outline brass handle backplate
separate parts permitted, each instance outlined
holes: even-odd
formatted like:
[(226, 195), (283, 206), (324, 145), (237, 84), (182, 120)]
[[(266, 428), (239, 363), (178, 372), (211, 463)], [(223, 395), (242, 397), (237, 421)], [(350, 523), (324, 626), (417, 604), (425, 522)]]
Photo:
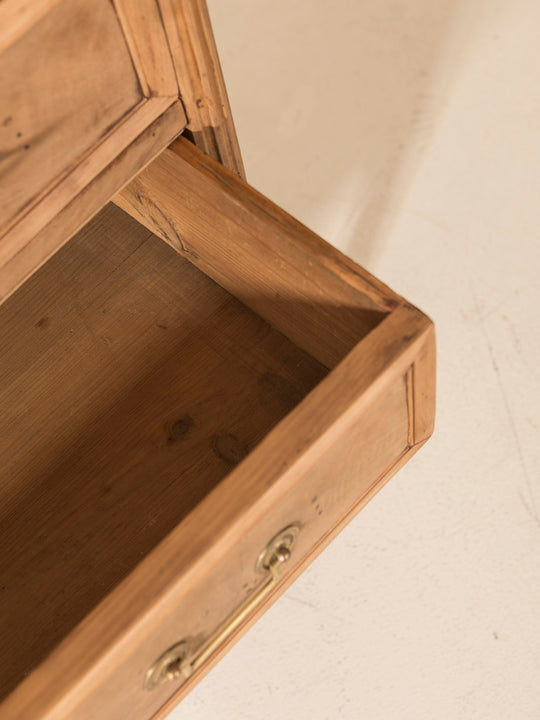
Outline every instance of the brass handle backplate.
[(180, 677), (188, 678), (224, 643), (261, 602), (267, 597), (282, 577), (282, 565), (289, 559), (292, 547), (295, 542), (300, 528), (296, 525), (290, 525), (275, 536), (258, 556), (255, 567), (257, 572), (267, 574), (269, 578), (259, 589), (216, 633), (200, 651), (190, 658), (190, 648), (187, 640), (182, 640), (171, 647), (157, 659), (147, 672), (144, 685), (147, 690), (151, 690), (170, 680), (176, 679)]

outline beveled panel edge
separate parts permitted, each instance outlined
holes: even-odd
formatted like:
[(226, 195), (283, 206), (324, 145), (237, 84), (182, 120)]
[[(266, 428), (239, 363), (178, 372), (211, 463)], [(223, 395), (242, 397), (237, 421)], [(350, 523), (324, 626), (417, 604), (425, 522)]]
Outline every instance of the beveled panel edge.
[(159, 0), (138, 0), (134, 3), (130, 0), (112, 0), (112, 4), (123, 33), (142, 92), (145, 97), (179, 97), (179, 90), (174, 67), (167, 30), (164, 24), (160, 7)]
[(200, 150), (225, 166), (245, 181), (245, 171), (224, 79), (208, 10), (206, 0), (159, 0), (162, 15), (176, 72), (181, 95), (189, 121), (187, 129), (191, 140)]
[[(41, 218), (34, 219), (30, 214), (12, 229), (18, 234), (7, 234), (0, 242), (0, 304), (11, 294), (127, 183), (138, 172), (154, 159), (185, 127), (186, 119), (182, 103), (176, 98), (151, 98), (143, 100), (139, 107), (144, 115), (130, 114), (123, 125), (107, 135), (99, 151), (94, 150), (65, 178), (65, 182), (79, 182), (71, 176), (83, 171), (89, 178), (88, 183), (81, 182), (79, 191), (66, 205), (59, 197), (57, 211), (45, 221)], [(109, 163), (109, 145), (114, 148), (123, 135), (122, 151), (117, 152), (113, 161)], [(62, 193), (61, 187), (52, 191)]]

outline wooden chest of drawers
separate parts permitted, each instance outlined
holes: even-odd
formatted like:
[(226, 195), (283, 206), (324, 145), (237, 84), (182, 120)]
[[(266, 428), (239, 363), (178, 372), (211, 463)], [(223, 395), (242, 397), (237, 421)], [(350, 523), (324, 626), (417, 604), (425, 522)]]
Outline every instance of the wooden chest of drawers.
[(0, 637), (0, 719), (5, 720), (77, 720), (162, 717), (431, 434), (434, 414), (435, 333), (428, 318), (246, 184), (204, 5), (193, 0), (147, 0), (138, 4), (57, 0), (39, 4), (5, 0), (0, 11), (1, 127), (0, 354)]

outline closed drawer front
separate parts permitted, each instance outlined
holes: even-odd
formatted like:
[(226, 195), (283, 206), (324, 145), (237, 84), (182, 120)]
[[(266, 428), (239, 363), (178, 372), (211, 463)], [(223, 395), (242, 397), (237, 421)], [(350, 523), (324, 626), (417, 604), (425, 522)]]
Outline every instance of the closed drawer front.
[[(93, 264), (94, 285), (78, 287), (78, 306), (92, 330), (91, 345), (106, 338), (119, 370), (109, 363), (111, 412), (106, 409), (107, 397), (90, 387), (87, 414), (72, 421), (83, 423), (101, 407), (99, 426), (83, 460), (75, 452), (70, 476), (97, 483), (95, 492), (85, 486), (85, 508), (73, 507), (65, 518), (76, 513), (135, 548), (131, 556), (121, 542), (99, 544), (102, 561), (125, 569), (107, 576), (111, 589), (103, 592), (61, 639), (18, 686), (15, 682), (0, 709), (2, 719), (152, 718), (168, 711), (302, 570), (340, 528), (428, 438), (432, 430), (434, 406), (434, 333), (428, 318), (183, 139), (148, 166), (115, 200), (140, 226), (112, 207), (53, 259), (62, 269), (86, 261), (99, 233), (112, 226), (106, 247), (122, 232), (131, 249), (114, 249), (114, 274), (106, 281)], [(74, 578), (86, 578), (84, 568), (77, 569), (79, 555), (66, 553)], [(61, 320), (57, 332), (64, 349), (71, 322)], [(108, 357), (92, 360), (91, 377), (104, 371)], [(24, 299), (17, 293), (9, 301), (22, 318)], [(66, 519), (63, 532), (77, 533), (79, 524)], [(186, 506), (176, 517), (171, 508), (176, 498)], [(158, 242), (148, 231), (162, 237), (175, 251)], [(145, 546), (145, 533), (156, 533)]]

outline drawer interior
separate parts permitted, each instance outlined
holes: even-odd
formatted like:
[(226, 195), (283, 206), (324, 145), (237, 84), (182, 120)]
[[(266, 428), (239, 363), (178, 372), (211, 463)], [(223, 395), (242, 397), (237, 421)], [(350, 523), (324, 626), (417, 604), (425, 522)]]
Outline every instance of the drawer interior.
[[(119, 208), (110, 204), (0, 307), (0, 561), (0, 698), (6, 696), (210, 492), (329, 372), (326, 348), (329, 341), (321, 329), (319, 358), (296, 345), (279, 326), (272, 325)], [(354, 333), (356, 343), (385, 317), (386, 312), (373, 310), (371, 300), (367, 324), (364, 311)], [(325, 328), (313, 306), (314, 327)], [(294, 320), (295, 306), (280, 314)]]

